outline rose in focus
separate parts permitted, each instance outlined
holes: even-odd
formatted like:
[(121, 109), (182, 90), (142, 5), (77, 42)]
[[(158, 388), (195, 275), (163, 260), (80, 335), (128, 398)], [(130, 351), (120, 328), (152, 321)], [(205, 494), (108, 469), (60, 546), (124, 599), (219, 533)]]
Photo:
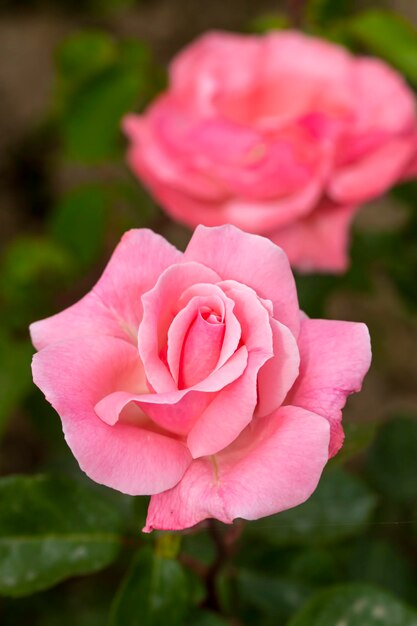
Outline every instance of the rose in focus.
[(144, 115), (128, 115), (124, 121), (124, 129), (130, 140), (128, 160), (133, 170), (172, 217), (192, 227), (200, 223), (210, 226), (231, 223), (247, 231), (265, 235), (284, 248), (293, 266), (302, 271), (344, 271), (347, 266), (350, 223), (360, 204), (384, 192), (396, 182), (417, 173), (417, 127), (414, 98), (402, 77), (380, 60), (353, 56), (339, 46), (292, 31), (253, 36), (216, 32), (203, 36), (178, 55), (170, 67), (169, 87), (150, 107)]
[(187, 528), (210, 516), (230, 524), (234, 518), (256, 519), (300, 504), (313, 493), (326, 462), (342, 445), (341, 411), (349, 394), (359, 389), (370, 362), (369, 336), (365, 324), (308, 319), (299, 309), (294, 281), (286, 255), (271, 240), (243, 232), (232, 226), (197, 229), (183, 254), (150, 230), (133, 230), (125, 234), (98, 282), (86, 296), (65, 311), (31, 325), (31, 336), (38, 351), (33, 360), (33, 379), (61, 417), (65, 438), (81, 467), (91, 479), (131, 495), (152, 494), (145, 530)]

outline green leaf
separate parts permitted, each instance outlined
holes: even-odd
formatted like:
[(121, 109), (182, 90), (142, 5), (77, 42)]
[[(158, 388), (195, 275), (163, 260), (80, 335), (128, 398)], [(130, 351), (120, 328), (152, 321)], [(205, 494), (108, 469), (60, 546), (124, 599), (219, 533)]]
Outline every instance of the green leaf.
[(297, 549), (290, 560), (289, 565), (286, 571), (288, 578), (306, 583), (315, 587), (332, 584), (340, 579), (340, 565), (338, 558), (333, 546), (329, 547), (317, 547)]
[(88, 266), (97, 260), (103, 248), (108, 204), (108, 199), (104, 189), (95, 185), (88, 185), (80, 188), (65, 196), (55, 209), (50, 219), (50, 230), (53, 237), (73, 254), (75, 261), (83, 267)]
[(75, 160), (91, 162), (116, 156), (120, 150), (121, 144), (121, 136), (120, 125), (122, 117), (126, 112), (133, 109), (136, 104), (141, 83), (140, 77), (130, 70), (114, 68), (107, 71), (88, 83), (77, 95), (73, 100), (63, 120), (62, 127), (65, 149), (68, 157)]
[(236, 583), (238, 596), (242, 607), (253, 607), (258, 610), (257, 617), (259, 618), (264, 614), (280, 623), (287, 618), (304, 603), (311, 594), (310, 586), (285, 578), (280, 578), (269, 576), (255, 572), (246, 570), (238, 570), (236, 578)]
[(362, 421), (360, 422), (346, 421), (344, 425), (345, 437), (342, 449), (340, 451), (334, 459), (333, 463), (344, 463), (349, 459), (361, 453), (368, 448), (374, 439), (377, 428), (377, 423), (374, 421)]
[(285, 14), (277, 13), (262, 15), (251, 22), (250, 27), (250, 31), (255, 33), (262, 34), (271, 31), (282, 30), (289, 27), (289, 22), (288, 18)]
[(216, 613), (210, 611), (202, 610), (195, 610), (192, 614), (190, 618), (186, 623), (187, 626), (230, 626), (230, 622), (229, 622), (223, 617)]
[(290, 621), (288, 626), (417, 626), (417, 614), (388, 593), (366, 585), (353, 585), (340, 586), (320, 592), (313, 597)]
[(417, 30), (401, 16), (391, 12), (377, 9), (371, 9), (356, 16), (346, 24), (347, 31), (352, 37), (369, 51), (383, 58), (397, 68), (411, 81), (417, 84)]
[(49, 311), (49, 300), (56, 292), (58, 284), (62, 289), (62, 284), (70, 278), (74, 269), (73, 259), (64, 248), (54, 241), (50, 239), (33, 235), (26, 235), (13, 240), (6, 250), (0, 268), (0, 291), (3, 301), (2, 322), (13, 328), (26, 330), (28, 324), (34, 320), (47, 315)]
[(309, 0), (305, 9), (306, 15), (306, 22), (315, 26), (324, 26), (334, 21), (345, 17), (349, 12), (351, 10), (352, 0), (337, 0), (337, 3), (333, 0)]
[(315, 492), (307, 502), (295, 508), (261, 520), (253, 522), (246, 527), (246, 533), (258, 535), (274, 545), (292, 545), (321, 544), (332, 543), (358, 533), (365, 527), (376, 504), (376, 498), (363, 483), (340, 468), (327, 469)]
[(139, 551), (128, 574), (116, 595), (112, 608), (110, 622), (110, 626), (183, 626), (186, 614), (189, 607), (189, 596), (186, 573), (178, 561), (162, 557), (147, 547)]
[(56, 56), (56, 63), (60, 78), (70, 83), (74, 87), (110, 65), (117, 59), (117, 45), (115, 41), (109, 34), (98, 31), (84, 31), (68, 37), (59, 47)]
[(98, 571), (113, 561), (117, 555), (120, 545), (119, 529), (121, 521), (117, 512), (105, 498), (94, 490), (67, 479), (42, 476), (34, 477), (17, 476), (0, 479), (0, 593), (13, 596), (25, 595), (47, 588), (68, 577)]
[(369, 452), (367, 469), (371, 479), (376, 488), (394, 501), (405, 502), (417, 499), (417, 420), (409, 417), (397, 417), (385, 423), (381, 427)]
[(336, 276), (323, 274), (301, 275), (296, 275), (297, 292), (299, 297), (300, 308), (312, 317), (321, 317), (325, 316), (325, 308), (328, 297), (340, 284), (340, 280)]
[[(58, 103), (60, 128), (66, 156), (77, 161), (94, 162), (119, 156), (122, 148), (122, 137), (120, 126), (123, 115), (145, 101), (153, 87), (154, 77), (150, 71), (151, 63), (147, 48), (140, 41), (130, 40), (119, 42), (99, 33), (83, 33), (68, 41), (60, 53), (58, 67)], [(98, 59), (93, 52), (97, 48)]]
[(0, 435), (7, 422), (7, 419), (23, 399), (32, 387), (32, 382), (30, 364), (33, 351), (32, 347), (29, 341), (14, 339), (2, 331), (0, 333)]
[(415, 601), (415, 586), (416, 582), (412, 567), (406, 557), (396, 545), (383, 540), (366, 537), (359, 540), (354, 545), (349, 545), (347, 567), (349, 580), (372, 584), (390, 591), (408, 601)]

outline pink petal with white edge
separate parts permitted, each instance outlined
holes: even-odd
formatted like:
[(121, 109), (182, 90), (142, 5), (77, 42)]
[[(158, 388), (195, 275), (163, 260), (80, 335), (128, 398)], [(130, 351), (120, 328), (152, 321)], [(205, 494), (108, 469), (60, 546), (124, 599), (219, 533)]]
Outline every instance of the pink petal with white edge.
[(296, 340), (288, 328), (271, 318), (270, 322), (273, 335), (273, 350), (274, 356), (263, 365), (258, 374), (258, 402), (256, 410), (256, 416), (262, 417), (270, 414), (280, 406), (297, 378), (299, 372), (300, 356)]
[(200, 263), (191, 262), (174, 265), (161, 274), (154, 288), (146, 293), (142, 298), (143, 308), (143, 318), (139, 328), (138, 337), (138, 348), (145, 370), (148, 381), (154, 390), (162, 393), (177, 389), (175, 382), (165, 361), (161, 358), (161, 354), (167, 349), (168, 331), (170, 324), (181, 308), (179, 301), (183, 292), (195, 283), (216, 283), (219, 279), (218, 275), (212, 270)]
[(30, 328), (32, 340), (36, 348), (40, 349), (52, 343), (87, 334), (104, 334), (122, 338), (136, 343), (137, 331), (142, 315), (141, 295), (154, 286), (161, 272), (181, 259), (182, 254), (163, 238), (147, 229), (128, 231), (121, 239), (101, 277), (90, 293), (79, 301), (62, 312), (32, 324)]
[(181, 441), (153, 431), (151, 422), (146, 428), (130, 423), (118, 423), (111, 427), (96, 415), (94, 407), (102, 398), (115, 391), (125, 391), (136, 383), (139, 391), (143, 384), (143, 374), (135, 347), (123, 340), (111, 337), (84, 336), (82, 340), (73, 339), (48, 346), (34, 356), (32, 369), (35, 382), (61, 417), (65, 438), (80, 466), (90, 478), (97, 482), (131, 495), (154, 494), (170, 488), (180, 480), (191, 459), (188, 449)]
[(346, 402), (347, 396), (361, 389), (363, 379), (370, 366), (371, 360), (371, 350), (369, 333), (365, 324), (351, 322), (320, 320), (304, 318), (301, 323), (301, 330), (298, 342), (301, 358), (300, 375), (285, 401), (289, 404), (299, 406), (323, 416), (329, 421), (331, 429), (329, 455), (334, 456), (341, 447), (344, 437), (342, 426), (342, 409)]
[(197, 227), (183, 256), (183, 261), (196, 261), (206, 265), (220, 275), (223, 280), (232, 279), (250, 287), (261, 297), (272, 301), (274, 308), (274, 318), (288, 326), (296, 337), (299, 330), (299, 307), (294, 279), (285, 253), (268, 239), (244, 232), (231, 225), (225, 225), (214, 228)]
[(297, 407), (285, 406), (267, 417), (252, 422), (235, 443), (212, 459), (204, 458), (193, 461), (181, 481), (172, 489), (152, 497), (149, 506), (145, 532), (155, 529), (168, 530), (179, 530), (188, 528), (207, 518), (213, 517), (229, 524), (237, 517), (251, 520), (276, 513), (301, 504), (312, 494), (315, 489), (328, 458), (329, 426), (326, 419)]
[(272, 233), (270, 238), (284, 249), (292, 266), (301, 272), (309, 273), (314, 271), (339, 273), (345, 271), (349, 265), (348, 252), (348, 247), (350, 239), (350, 224), (358, 208), (347, 206), (339, 206), (325, 199), (310, 215)]

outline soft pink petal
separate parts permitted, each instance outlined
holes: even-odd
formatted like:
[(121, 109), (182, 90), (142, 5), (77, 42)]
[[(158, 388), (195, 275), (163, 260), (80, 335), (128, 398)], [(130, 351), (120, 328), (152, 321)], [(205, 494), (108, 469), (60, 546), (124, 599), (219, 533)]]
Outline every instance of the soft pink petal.
[(225, 387), (215, 396), (210, 404), (202, 413), (190, 431), (187, 440), (188, 448), (194, 458), (215, 454), (233, 441), (250, 422), (253, 418), (257, 400), (257, 374), (265, 359), (256, 355), (251, 355), (246, 369), (240, 378)]
[(126, 116), (123, 121), (123, 128), (131, 143), (128, 150), (127, 159), (132, 171), (151, 187), (155, 186), (151, 182), (154, 177), (160, 184), (169, 186), (183, 193), (195, 195), (209, 201), (221, 201), (225, 196), (225, 190), (221, 183), (199, 166), (199, 155), (195, 153), (196, 148), (190, 137), (192, 120), (169, 95), (158, 98), (151, 106), (147, 114), (143, 116), (131, 115)]
[(243, 375), (229, 386), (224, 388), (213, 400), (192, 428), (188, 436), (187, 442), (193, 457), (212, 455), (229, 445), (242, 431), (253, 418), (257, 400), (257, 377), (259, 370), (273, 355), (273, 340), (269, 313), (252, 290), (233, 281), (226, 281), (220, 284), (227, 294), (235, 303), (235, 314), (240, 323), (241, 329), (241, 341), (248, 350), (248, 365)]
[(345, 49), (318, 38), (309, 37), (294, 31), (270, 32), (262, 39), (262, 52), (261, 87), (258, 94), (258, 119), (265, 123), (265, 119), (275, 120), (275, 124), (283, 124), (312, 111), (323, 113), (336, 117), (346, 116), (350, 111), (352, 100), (350, 85), (351, 57)]
[(95, 405), (95, 410), (98, 416), (105, 422), (109, 424), (117, 423), (122, 416), (122, 412), (129, 403), (136, 403), (148, 417), (159, 427), (176, 434), (183, 435), (187, 434), (209, 404), (235, 381), (240, 379), (247, 368), (248, 352), (245, 346), (241, 346), (229, 360), (220, 368), (215, 370), (204, 380), (187, 389), (175, 390), (163, 393), (126, 393), (116, 392), (108, 395)]
[(394, 138), (384, 144), (361, 159), (338, 169), (328, 183), (327, 192), (331, 199), (342, 204), (358, 204), (381, 194), (401, 178), (415, 152), (415, 142), (412, 136), (401, 138)]
[(222, 324), (224, 331), (224, 304), (222, 300), (219, 296), (211, 296), (205, 297), (199, 296), (195, 296), (180, 310), (173, 320), (168, 330), (167, 343), (167, 362), (172, 376), (178, 387), (179, 382), (180, 366), (182, 358), (184, 342), (188, 336), (191, 325), (195, 323), (196, 319), (201, 316), (201, 309), (207, 307), (210, 311), (215, 310), (219, 320)]
[(300, 357), (298, 347), (295, 339), (291, 332), (286, 327), (275, 320), (271, 318), (270, 322), (273, 335), (273, 350), (274, 356), (265, 363), (260, 370), (258, 376), (258, 402), (256, 412), (257, 416), (263, 417), (270, 414), (280, 406), (291, 388), (298, 375), (299, 369)]
[(285, 250), (292, 266), (302, 272), (344, 272), (348, 265), (348, 247), (350, 239), (350, 223), (357, 209), (349, 206), (338, 206), (326, 199), (310, 215), (272, 233), (270, 238)]
[(402, 133), (412, 127), (415, 122), (416, 105), (412, 92), (403, 77), (388, 65), (379, 59), (361, 57), (353, 59), (354, 79), (353, 87), (355, 94), (354, 102), (356, 110), (355, 131), (369, 132), (370, 129), (379, 129), (391, 133)]
[(181, 260), (181, 253), (160, 236), (147, 229), (128, 231), (122, 238), (98, 282), (89, 294), (62, 312), (43, 320), (33, 323), (30, 328), (32, 340), (36, 348), (40, 349), (51, 343), (83, 335), (100, 333), (122, 338), (136, 343), (137, 329), (142, 316), (141, 295), (153, 287), (160, 273), (172, 264)]
[(301, 359), (300, 374), (286, 400), (288, 404), (299, 406), (323, 416), (329, 420), (331, 431), (329, 454), (333, 456), (341, 447), (344, 435), (341, 424), (342, 410), (346, 402), (347, 396), (360, 390), (363, 379), (369, 368), (371, 360), (371, 351), (369, 333), (366, 325), (359, 323), (310, 319), (304, 318), (301, 323), (301, 329), (298, 341)]
[[(168, 332), (168, 362), (170, 365), (170, 352), (173, 360), (173, 353), (177, 349), (178, 339), (181, 341), (183, 336), (181, 332), (176, 333), (176, 320), (185, 310), (191, 300), (195, 298), (200, 300), (202, 304), (205, 302), (218, 301), (218, 310), (222, 312), (222, 318), (225, 323), (225, 331), (223, 343), (216, 368), (221, 367), (234, 353), (239, 345), (241, 337), (241, 327), (234, 313), (235, 302), (227, 296), (220, 286), (212, 284), (196, 283), (184, 291), (179, 301), (180, 306), (184, 307), (173, 321)], [(176, 359), (171, 370), (176, 370)], [(221, 299), (222, 307), (220, 304)]]
[(414, 179), (417, 175), (417, 130), (412, 135), (414, 144), (414, 148), (411, 159), (408, 164), (403, 173), (402, 180), (406, 181), (410, 179)]
[(183, 344), (180, 364), (179, 383), (179, 388), (186, 388), (191, 387), (206, 378), (212, 371), (219, 360), (225, 332), (225, 322), (220, 320), (212, 321), (206, 320), (200, 311), (190, 326)]
[(162, 355), (167, 348), (168, 330), (173, 319), (180, 310), (179, 302), (183, 292), (195, 283), (214, 283), (218, 281), (219, 277), (214, 271), (199, 263), (192, 262), (174, 265), (161, 274), (154, 288), (146, 293), (142, 298), (143, 310), (143, 318), (139, 328), (138, 337), (139, 352), (143, 363), (148, 381), (154, 390), (158, 392), (164, 392), (176, 389), (176, 384)]
[[(251, 105), (250, 95), (253, 87), (253, 76), (257, 71), (261, 63), (260, 50), (260, 44), (257, 37), (250, 37), (232, 33), (222, 32), (209, 32), (204, 35), (188, 46), (175, 58), (170, 67), (170, 77), (171, 89), (177, 99), (188, 109), (198, 111), (200, 115), (207, 116), (218, 110), (219, 105), (227, 115), (225, 108), (230, 97), (239, 99), (243, 107)], [(224, 100), (226, 105), (221, 105)]]
[(191, 459), (189, 451), (181, 441), (131, 423), (120, 422), (111, 427), (96, 415), (94, 407), (103, 398), (116, 391), (126, 391), (134, 386), (136, 374), (139, 392), (143, 384), (140, 364), (135, 347), (125, 341), (111, 337), (84, 336), (82, 340), (74, 339), (50, 345), (35, 355), (33, 361), (33, 374), (35, 382), (61, 417), (66, 440), (82, 469), (95, 481), (131, 495), (154, 494), (174, 486), (182, 476)]
[(206, 226), (215, 225), (223, 223), (231, 223), (246, 231), (261, 235), (282, 226), (291, 223), (299, 217), (307, 215), (312, 211), (323, 192), (324, 185), (320, 175), (311, 178), (308, 184), (302, 187), (297, 191), (286, 196), (265, 200), (260, 200), (238, 197), (233, 197), (222, 203), (216, 224), (211, 224), (212, 212), (206, 210), (203, 219), (199, 221)]
[(299, 505), (311, 495), (315, 488), (328, 458), (329, 426), (326, 420), (315, 414), (295, 407), (285, 406), (268, 417), (257, 420), (251, 424), (234, 444), (214, 457), (195, 460), (175, 488), (151, 498), (145, 532), (155, 529), (178, 530), (190, 527), (207, 518), (213, 517), (230, 524), (235, 518), (256, 519)]
[(237, 281), (254, 289), (259, 296), (271, 300), (274, 307), (274, 317), (290, 328), (295, 335), (299, 332), (299, 311), (297, 295), (293, 276), (285, 253), (266, 238), (246, 233), (230, 225), (210, 229), (200, 226), (196, 229), (183, 257), (184, 261), (197, 261), (204, 264), (213, 270), (225, 280), (230, 279)]

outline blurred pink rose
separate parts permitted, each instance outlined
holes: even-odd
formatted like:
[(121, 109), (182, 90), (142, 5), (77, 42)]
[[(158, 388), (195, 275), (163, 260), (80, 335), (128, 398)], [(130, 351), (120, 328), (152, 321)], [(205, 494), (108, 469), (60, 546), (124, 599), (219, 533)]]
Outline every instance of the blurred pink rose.
[(349, 393), (359, 390), (371, 360), (368, 331), (364, 324), (310, 319), (300, 314), (293, 277), (285, 253), (266, 238), (242, 232), (232, 226), (197, 229), (183, 255), (161, 237), (148, 230), (132, 230), (123, 237), (98, 283), (83, 299), (62, 312), (31, 325), (32, 340), (38, 351), (33, 360), (33, 379), (61, 417), (65, 438), (83, 470), (94, 480), (131, 495), (152, 494), (145, 530), (187, 528), (210, 516), (228, 523), (237, 517), (256, 519), (300, 504), (314, 491), (327, 460), (342, 446), (341, 410)]
[(266, 235), (285, 249), (293, 266), (303, 271), (341, 271), (346, 268), (350, 223), (360, 204), (384, 192), (397, 181), (413, 174), (417, 168), (417, 139), (415, 104), (411, 91), (399, 74), (377, 59), (353, 56), (339, 46), (295, 32), (281, 32), (258, 36), (214, 32), (203, 36), (177, 56), (171, 65), (169, 87), (150, 107), (144, 115), (128, 115), (124, 120), (124, 129), (131, 141), (128, 159), (132, 169), (144, 182), (164, 208), (175, 218), (193, 227), (200, 223), (210, 226), (231, 222), (247, 231)]

